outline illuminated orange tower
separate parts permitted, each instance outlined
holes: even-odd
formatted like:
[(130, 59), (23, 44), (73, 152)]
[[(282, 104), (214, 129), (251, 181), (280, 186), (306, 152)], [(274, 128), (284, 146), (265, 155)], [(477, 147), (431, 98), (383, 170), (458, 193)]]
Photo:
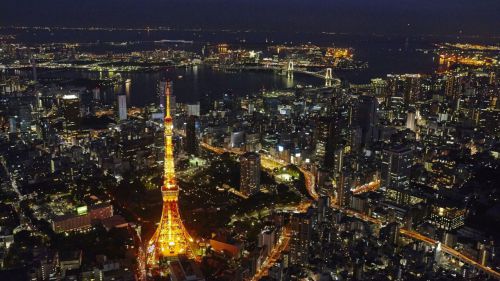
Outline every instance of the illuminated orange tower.
[(193, 241), (185, 228), (181, 219), (178, 206), (178, 199), (179, 189), (177, 184), (175, 175), (174, 158), (173, 143), (172, 139), (173, 135), (173, 125), (172, 118), (170, 114), (170, 97), (171, 83), (167, 82), (165, 89), (166, 103), (165, 108), (166, 112), (164, 122), (165, 155), (164, 160), (164, 180), (161, 188), (163, 203), (163, 207), (161, 219), (157, 229), (149, 242), (147, 250), (147, 264), (150, 268), (158, 266), (160, 259), (174, 259), (180, 254), (187, 255), (191, 254), (189, 243)]

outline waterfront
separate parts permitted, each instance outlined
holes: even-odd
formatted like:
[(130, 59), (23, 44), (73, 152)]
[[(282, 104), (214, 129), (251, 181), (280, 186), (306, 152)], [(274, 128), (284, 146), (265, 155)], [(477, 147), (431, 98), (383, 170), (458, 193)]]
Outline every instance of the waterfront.
[(436, 43), (447, 42), (461, 42), (461, 38), (445, 37), (422, 37), (369, 35), (317, 33), (274, 32), (232, 31), (177, 30), (157, 29), (152, 29), (148, 31), (143, 29), (115, 30), (97, 29), (93, 30), (81, 29), (28, 29), (24, 30), (3, 28), (0, 34), (12, 34), (19, 41), (32, 45), (51, 43), (77, 43), (82, 52), (101, 53), (117, 52), (122, 53), (137, 51), (168, 49), (185, 50), (201, 54), (204, 47), (223, 42), (228, 43), (232, 49), (239, 49), (265, 50), (270, 46), (282, 44), (287, 45), (313, 44), (319, 46), (332, 46), (346, 48), (353, 48), (355, 59), (367, 63), (368, 67), (363, 69), (343, 70), (335, 70), (336, 75), (352, 83), (358, 84), (367, 83), (373, 78), (385, 77), (389, 73), (396, 74), (409, 73), (432, 74), (437, 67), (437, 63), (433, 51)]
[[(294, 87), (298, 85), (305, 86), (309, 85), (320, 86), (325, 82), (321, 79), (297, 74), (292, 80), (284, 76), (265, 71), (266, 72), (224, 72), (201, 66), (173, 68), (164, 71), (154, 72), (138, 72), (116, 73), (72, 70), (50, 71), (39, 71), (39, 79), (54, 78), (76, 80), (89, 80), (92, 87), (97, 86), (98, 80), (118, 75), (122, 78), (121, 86), (102, 90), (104, 101), (114, 101), (114, 95), (121, 93), (126, 93), (132, 106), (142, 106), (157, 102), (157, 92), (158, 82), (163, 79), (173, 80), (173, 91), (177, 101), (187, 103), (205, 102), (207, 98), (212, 100), (219, 99), (226, 95), (243, 96), (256, 93), (263, 90), (281, 90)], [(131, 86), (126, 86), (128, 80)]]

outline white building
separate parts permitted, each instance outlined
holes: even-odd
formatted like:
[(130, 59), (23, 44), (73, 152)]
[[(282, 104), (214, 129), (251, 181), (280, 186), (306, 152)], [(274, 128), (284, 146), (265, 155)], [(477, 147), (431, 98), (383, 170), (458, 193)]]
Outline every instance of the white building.
[(127, 99), (126, 95), (118, 95), (118, 102), (119, 120), (122, 121), (127, 119), (127, 104), (126, 99)]

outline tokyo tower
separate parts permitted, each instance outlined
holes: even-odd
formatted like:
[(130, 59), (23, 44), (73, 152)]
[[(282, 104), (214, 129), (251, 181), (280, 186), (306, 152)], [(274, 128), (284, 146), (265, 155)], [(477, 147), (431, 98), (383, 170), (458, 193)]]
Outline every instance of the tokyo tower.
[(164, 122), (165, 155), (164, 158), (164, 177), (163, 184), (161, 188), (163, 202), (163, 206), (161, 219), (157, 229), (147, 245), (147, 258), (146, 262), (149, 268), (157, 267), (162, 259), (174, 259), (179, 255), (191, 255), (190, 244), (192, 239), (184, 226), (179, 213), (178, 200), (179, 189), (177, 184), (175, 175), (173, 143), (172, 139), (173, 135), (173, 124), (170, 112), (170, 99), (171, 83), (167, 82), (165, 89), (166, 103), (165, 108), (166, 112)]

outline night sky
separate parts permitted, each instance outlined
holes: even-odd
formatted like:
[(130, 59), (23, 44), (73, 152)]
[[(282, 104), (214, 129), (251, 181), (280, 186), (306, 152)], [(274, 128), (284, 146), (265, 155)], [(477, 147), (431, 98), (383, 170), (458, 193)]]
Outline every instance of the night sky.
[(464, 35), (500, 36), (500, 1), (496, 0), (3, 0), (0, 18), (0, 25), (36, 25), (59, 26), (63, 25), (77, 27), (96, 25), (101, 26), (125, 26), (129, 27), (164, 26), (187, 28), (214, 28), (272, 30), (326, 31), (351, 33), (420, 34), (458, 35), (461, 31)]

